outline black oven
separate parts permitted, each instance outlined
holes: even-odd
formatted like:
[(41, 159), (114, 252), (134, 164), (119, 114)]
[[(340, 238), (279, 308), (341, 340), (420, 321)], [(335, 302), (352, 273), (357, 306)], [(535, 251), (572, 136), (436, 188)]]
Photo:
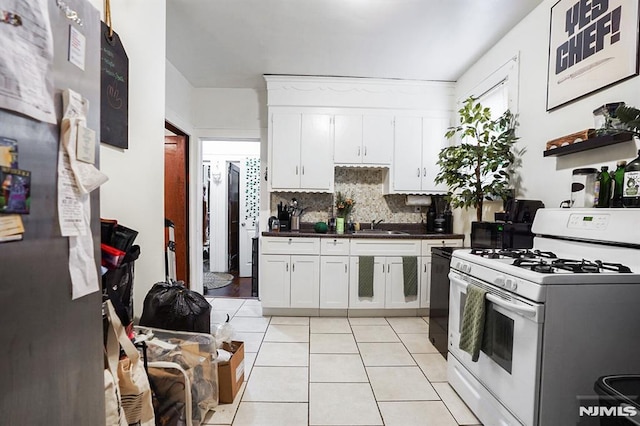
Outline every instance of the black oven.
[(501, 249), (514, 248), (527, 249), (533, 247), (533, 239), (534, 235), (531, 231), (532, 223), (515, 223), (493, 222), (472, 222), (471, 239), (471, 247), (482, 249)]

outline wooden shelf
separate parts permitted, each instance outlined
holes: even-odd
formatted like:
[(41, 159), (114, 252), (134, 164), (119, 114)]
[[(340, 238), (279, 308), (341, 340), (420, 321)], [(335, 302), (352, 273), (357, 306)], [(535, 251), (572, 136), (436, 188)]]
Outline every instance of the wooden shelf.
[(588, 150), (633, 140), (633, 134), (629, 133), (615, 133), (617, 134), (606, 135), (588, 139), (584, 141), (560, 147), (547, 150), (543, 152), (544, 157), (553, 156), (561, 156), (569, 154)]

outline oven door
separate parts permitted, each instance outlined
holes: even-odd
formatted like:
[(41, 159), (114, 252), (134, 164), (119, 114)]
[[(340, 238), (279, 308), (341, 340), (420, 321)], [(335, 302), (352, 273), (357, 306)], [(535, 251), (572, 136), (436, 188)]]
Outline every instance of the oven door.
[[(535, 303), (503, 291), (496, 287), (452, 270), (449, 275), (450, 281), (449, 352), (506, 408), (525, 425), (535, 424), (536, 419), (539, 369), (544, 311), (542, 304)], [(477, 362), (473, 362), (470, 354), (459, 349), (462, 317), (469, 282), (489, 290), (486, 297), (486, 313), (483, 345)]]

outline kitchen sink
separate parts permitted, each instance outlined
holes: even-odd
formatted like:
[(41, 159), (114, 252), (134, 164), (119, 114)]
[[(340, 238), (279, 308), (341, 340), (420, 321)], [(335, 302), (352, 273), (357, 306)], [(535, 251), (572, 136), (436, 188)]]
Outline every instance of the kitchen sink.
[(369, 229), (362, 229), (358, 231), (355, 231), (356, 234), (364, 234), (385, 235), (409, 235), (409, 233), (401, 231), (393, 230), (370, 229)]

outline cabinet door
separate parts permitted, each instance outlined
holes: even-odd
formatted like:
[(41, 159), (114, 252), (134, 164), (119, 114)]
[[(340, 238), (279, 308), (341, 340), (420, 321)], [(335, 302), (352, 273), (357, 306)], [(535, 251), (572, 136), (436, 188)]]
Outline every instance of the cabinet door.
[(420, 264), (420, 308), (430, 308), (430, 294), (431, 272), (432, 264), (431, 260), (431, 256), (422, 256)]
[(337, 164), (358, 164), (362, 162), (362, 142), (363, 138), (362, 127), (362, 115), (334, 115), (334, 162)]
[(271, 174), (271, 187), (274, 189), (295, 189), (300, 187), (300, 182), (301, 170), (300, 166), (301, 126), (301, 114), (283, 113), (273, 113), (271, 121), (271, 162), (270, 166)]
[(319, 308), (319, 260), (318, 256), (291, 256), (290, 308)]
[(261, 258), (259, 289), (260, 299), (263, 307), (274, 308), (287, 308), (290, 304), (290, 256), (286, 255), (263, 255)]
[(349, 296), (349, 256), (321, 256), (320, 277), (320, 308), (337, 309), (347, 309)]
[(398, 191), (420, 191), (423, 171), (422, 162), (422, 121), (421, 117), (396, 117), (395, 126), (395, 136), (393, 172), (393, 188)]
[(328, 191), (333, 189), (333, 177), (334, 173), (333, 158), (333, 136), (331, 122), (331, 116), (327, 115), (313, 114), (302, 114), (301, 135), (300, 188), (308, 190), (324, 190)]
[[(419, 283), (420, 275), (417, 276), (418, 282), (418, 293), (414, 296), (405, 296), (404, 291), (404, 283), (403, 264), (402, 257), (386, 257), (386, 293), (385, 308), (415, 308), (419, 307)], [(419, 262), (416, 266), (416, 273), (418, 273)]]
[(349, 270), (349, 308), (358, 309), (358, 308), (383, 309), (385, 301), (385, 276), (386, 266), (384, 261), (384, 257), (376, 257), (374, 261), (374, 270), (373, 297), (360, 297), (358, 294), (359, 272), (359, 256), (351, 256)]
[(447, 191), (446, 184), (436, 184), (434, 180), (440, 169), (436, 163), (438, 160), (438, 155), (442, 149), (448, 146), (448, 141), (445, 136), (449, 123), (448, 118), (436, 118), (426, 117), (423, 119), (422, 162), (422, 190), (429, 192), (437, 192), (442, 193)]
[(363, 115), (363, 158), (362, 162), (365, 164), (376, 164), (387, 165), (391, 164), (393, 151), (394, 135), (393, 117), (380, 115)]

